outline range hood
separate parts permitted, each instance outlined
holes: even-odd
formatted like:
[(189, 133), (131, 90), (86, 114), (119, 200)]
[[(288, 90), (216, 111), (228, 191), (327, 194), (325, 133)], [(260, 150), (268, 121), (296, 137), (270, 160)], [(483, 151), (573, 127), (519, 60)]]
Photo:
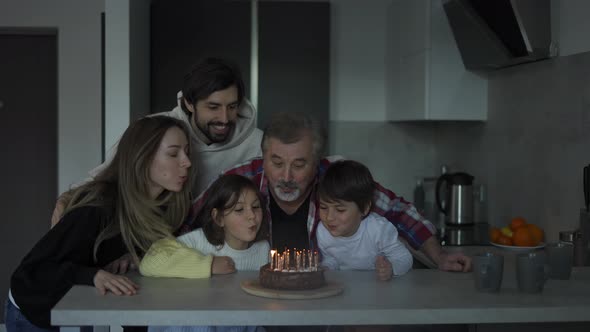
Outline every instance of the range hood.
[(497, 69), (518, 64), (546, 59), (553, 55), (551, 37), (550, 0), (444, 0), (443, 3), (445, 11), (464, 64), (467, 69), (476, 70)]

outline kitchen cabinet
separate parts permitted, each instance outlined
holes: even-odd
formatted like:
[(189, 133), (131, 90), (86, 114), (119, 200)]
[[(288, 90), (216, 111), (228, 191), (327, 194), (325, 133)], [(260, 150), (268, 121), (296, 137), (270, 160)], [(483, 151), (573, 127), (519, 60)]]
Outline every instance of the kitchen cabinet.
[[(248, 97), (251, 90), (257, 91), (258, 127), (263, 129), (274, 111), (292, 112), (297, 111), (312, 115), (325, 124), (329, 119), (329, 90), (330, 2), (311, 2), (259, 1), (257, 7), (258, 40), (257, 45), (257, 89), (251, 88), (252, 10), (250, 1), (186, 0), (151, 1), (151, 40), (151, 113), (170, 111), (175, 105), (175, 95), (182, 85), (182, 78), (195, 61), (205, 56), (215, 56), (230, 59), (240, 68)], [(208, 13), (195, 20), (195, 13)]]
[(308, 2), (258, 1), (258, 8), (258, 70), (259, 74), (258, 93), (258, 128), (264, 128), (275, 111), (299, 112), (312, 116), (322, 123), (329, 123), (330, 67), (330, 2)]
[(487, 117), (487, 79), (482, 75), (465, 69), (445, 14), (441, 0), (398, 0), (393, 2), (388, 13), (391, 36), (386, 57), (388, 100), (387, 120), (392, 121), (450, 120), (464, 120), (485, 121)]
[(240, 69), (248, 94), (250, 79), (251, 30), (251, 7), (250, 2), (205, 0), (197, 1), (177, 0), (151, 1), (150, 38), (150, 49), (151, 113), (155, 113), (169, 111), (176, 106), (176, 94), (182, 87), (184, 76), (199, 59), (206, 57), (219, 57), (228, 59), (236, 64)]

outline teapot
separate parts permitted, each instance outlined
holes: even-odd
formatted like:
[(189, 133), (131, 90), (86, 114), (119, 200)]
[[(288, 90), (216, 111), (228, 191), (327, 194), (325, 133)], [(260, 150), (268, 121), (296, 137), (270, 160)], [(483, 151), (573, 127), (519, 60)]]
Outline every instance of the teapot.
[[(436, 203), (439, 209), (445, 216), (445, 223), (451, 225), (465, 225), (474, 223), (473, 194), (473, 183), (474, 177), (468, 173), (460, 172), (455, 173), (447, 173), (440, 176), (437, 181), (435, 191), (436, 199)], [(444, 183), (445, 187), (444, 207), (441, 200), (441, 189)]]

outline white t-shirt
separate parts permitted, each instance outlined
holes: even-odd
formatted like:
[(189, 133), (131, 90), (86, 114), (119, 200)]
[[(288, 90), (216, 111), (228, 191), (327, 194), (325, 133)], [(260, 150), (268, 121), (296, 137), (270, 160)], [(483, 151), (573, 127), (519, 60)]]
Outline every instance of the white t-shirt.
[(202, 229), (200, 228), (178, 237), (177, 240), (190, 247), (195, 249), (203, 254), (207, 255), (211, 254), (215, 256), (229, 256), (234, 260), (235, 266), (238, 271), (258, 271), (261, 266), (267, 264), (269, 261), (269, 253), (270, 247), (268, 241), (265, 240), (256, 242), (246, 249), (242, 250), (237, 250), (232, 248), (226, 243), (221, 247), (216, 246), (209, 243)]
[(390, 223), (387, 219), (374, 213), (370, 213), (366, 218), (362, 220), (358, 230), (355, 234), (349, 237), (333, 237), (320, 221), (317, 230), (317, 241), (322, 254), (322, 265), (331, 269), (338, 270), (374, 270), (377, 256), (382, 255), (386, 257), (392, 265), (394, 275), (398, 276), (406, 273), (411, 269), (413, 260), (411, 254), (405, 246), (398, 238), (398, 232), (394, 225)]

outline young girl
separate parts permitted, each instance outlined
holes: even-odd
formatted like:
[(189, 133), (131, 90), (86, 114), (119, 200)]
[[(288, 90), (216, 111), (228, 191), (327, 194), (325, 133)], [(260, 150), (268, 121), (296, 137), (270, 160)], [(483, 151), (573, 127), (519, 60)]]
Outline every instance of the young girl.
[[(189, 250), (194, 249), (204, 254), (228, 256), (235, 262), (235, 267), (238, 271), (253, 270), (257, 271), (263, 265), (268, 263), (269, 244), (266, 239), (268, 227), (265, 215), (261, 206), (263, 202), (260, 194), (255, 186), (249, 179), (239, 175), (224, 175), (215, 181), (210, 188), (208, 196), (196, 219), (201, 223), (202, 227), (177, 238), (181, 245), (168, 238), (154, 243), (140, 264), (140, 272), (145, 275), (154, 276), (183, 277), (191, 277), (191, 255)], [(263, 327), (249, 326), (228, 326), (224, 327), (202, 326), (186, 327), (164, 326), (154, 326), (148, 328), (148, 332), (206, 332), (218, 332), (225, 331), (230, 332), (264, 331)]]
[(371, 174), (367, 167), (357, 162), (350, 160), (334, 162), (327, 170), (319, 184), (318, 193), (320, 204), (320, 217), (321, 221), (317, 229), (317, 240), (323, 259), (322, 264), (330, 269), (351, 270), (376, 270), (378, 280), (389, 280), (394, 275), (402, 275), (409, 271), (412, 265), (412, 257), (405, 245), (398, 240), (398, 234), (396, 228), (387, 219), (371, 212), (375, 184)]
[(257, 270), (268, 261), (269, 244), (267, 240), (268, 234), (267, 218), (262, 209), (263, 202), (260, 194), (255, 186), (249, 179), (239, 175), (224, 175), (217, 179), (211, 186), (205, 202), (196, 219), (200, 222), (202, 227), (177, 238), (178, 241), (167, 239), (160, 240), (153, 245), (142, 260), (139, 267), (142, 274), (148, 276), (171, 277), (182, 277), (191, 278), (190, 253), (187, 248), (194, 249), (203, 254), (218, 256), (228, 256), (234, 260), (236, 270)]
[(150, 117), (139, 120), (129, 127), (121, 138), (118, 151), (112, 164), (93, 181), (71, 191), (72, 198), (65, 210), (61, 221), (44, 236), (25, 257), (12, 275), (5, 321), (8, 332), (58, 330), (50, 325), (50, 310), (74, 284), (94, 285), (102, 294), (111, 292), (117, 295), (135, 295), (139, 286), (126, 277), (105, 272), (101, 267), (129, 252), (135, 261), (156, 240), (171, 235), (182, 223), (189, 205), (189, 189), (185, 184), (189, 179), (190, 171), (188, 131), (182, 122), (168, 117)]

